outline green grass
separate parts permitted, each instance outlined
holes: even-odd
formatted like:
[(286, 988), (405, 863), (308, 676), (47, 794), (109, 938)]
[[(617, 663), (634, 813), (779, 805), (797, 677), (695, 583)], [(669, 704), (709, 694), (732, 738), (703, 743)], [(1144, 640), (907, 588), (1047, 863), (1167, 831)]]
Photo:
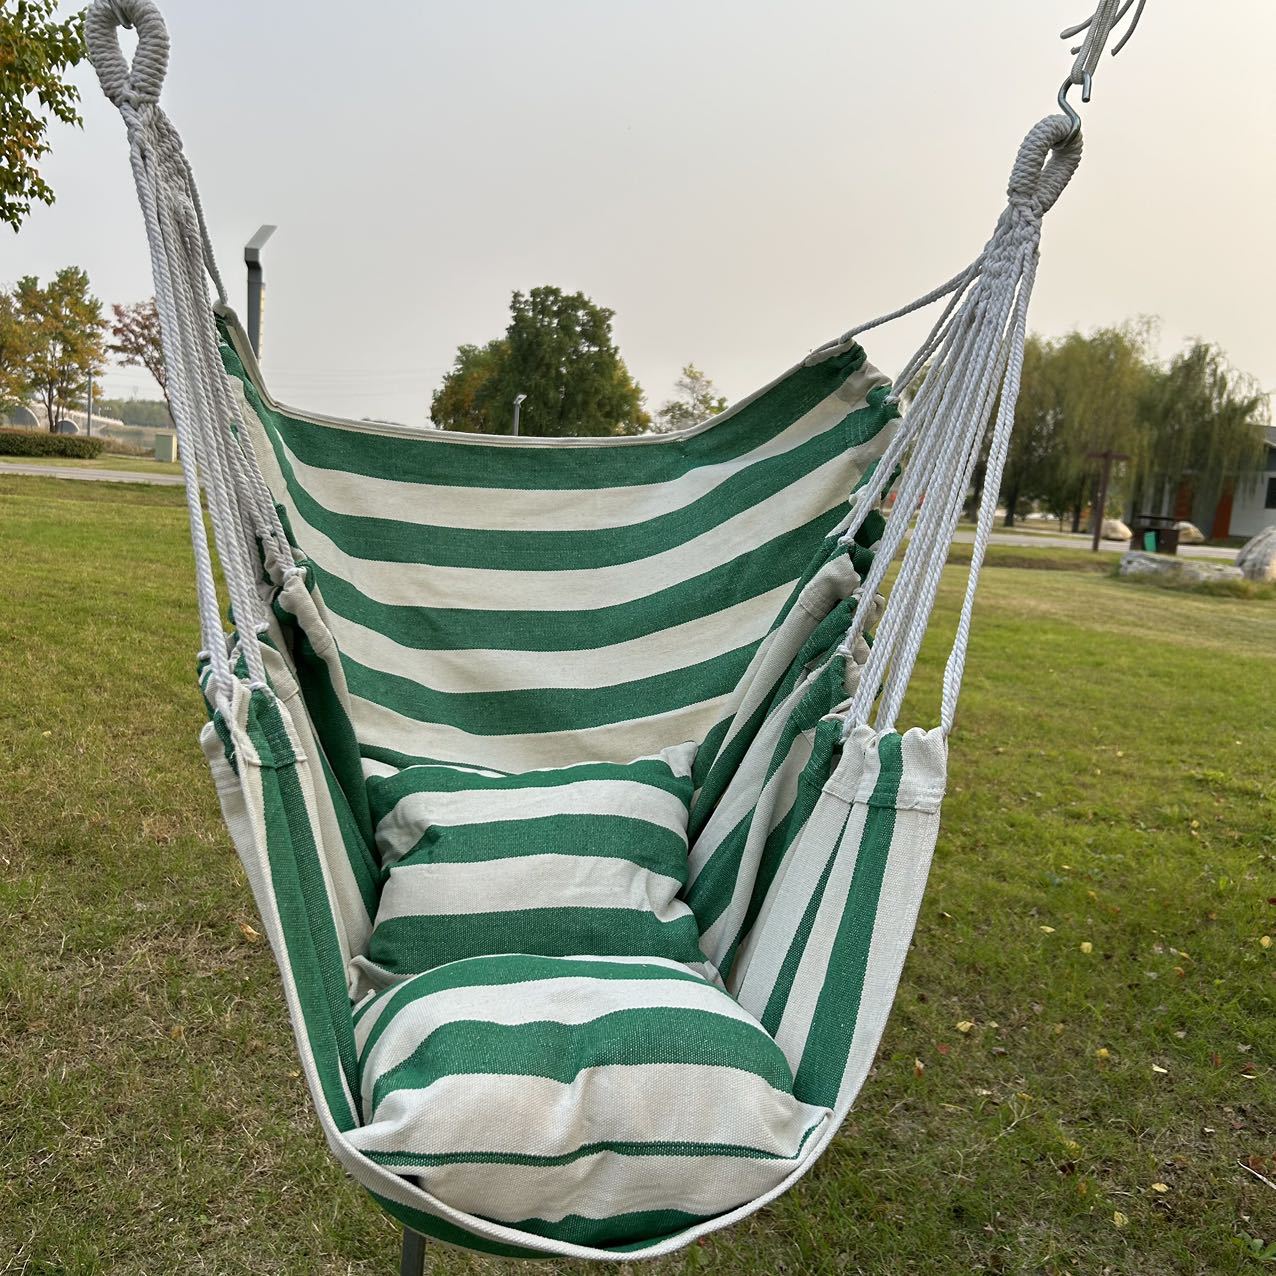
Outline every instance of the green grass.
[(182, 472), (179, 464), (158, 461), (151, 457), (138, 457), (105, 453), (92, 460), (76, 459), (61, 457), (38, 457), (32, 458), (0, 457), (0, 467), (6, 464), (52, 466), (75, 469), (122, 471), (150, 474), (160, 474), (180, 476)]
[[(835, 1145), (802, 1185), (754, 1220), (649, 1270), (654, 1273), (1108, 1273), (1132, 1276), (1269, 1271), (1251, 1242), (1276, 1240), (1276, 1193), (1240, 1163), (1276, 1181), (1273, 958), (1260, 939), (1276, 930), (1276, 604), (1138, 588), (1060, 561), (1056, 550), (1011, 566), (994, 564), (984, 577), (936, 867), (894, 1015), (874, 1071)], [(0, 1272), (33, 1276), (164, 1273), (388, 1274), (396, 1270), (396, 1232), (327, 1155), (297, 1069), (270, 952), (240, 928), (257, 922), (194, 739), (203, 717), (192, 674), (197, 639), (184, 508), (178, 490), (0, 477), (0, 1046)], [(508, 1267), (440, 1248), (434, 1273), (585, 1271), (580, 1265)], [(924, 656), (910, 720), (934, 721), (943, 634)], [(941, 607), (951, 622), (962, 570), (950, 568)]]

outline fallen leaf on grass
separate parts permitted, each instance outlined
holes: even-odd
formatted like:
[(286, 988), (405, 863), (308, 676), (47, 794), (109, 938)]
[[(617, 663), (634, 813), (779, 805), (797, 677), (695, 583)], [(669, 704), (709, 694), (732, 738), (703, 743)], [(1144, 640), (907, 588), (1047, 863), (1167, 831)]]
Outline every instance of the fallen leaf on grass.
[(246, 940), (251, 943), (256, 943), (262, 938), (261, 934), (250, 925), (240, 921), (239, 928), (241, 933)]
[(1055, 928), (1047, 925), (1041, 925), (1040, 928), (1041, 931), (1046, 934), (1051, 934), (1055, 933)]
[(922, 1078), (925, 1073), (925, 1065), (919, 1058), (915, 1058), (914, 1067), (914, 1074), (916, 1078)]
[(1152, 1064), (1152, 1071), (1157, 1074), (1164, 1075), (1168, 1075), (1168, 1069), (1165, 1068), (1158, 1065)]
[(1271, 947), (1273, 942), (1271, 935), (1264, 935), (1260, 938), (1259, 942), (1262, 947), (1266, 949)]
[(935, 1048), (939, 1054), (945, 1056), (949, 1055), (951, 1051), (951, 1046), (946, 1043), (938, 1043)]
[(1079, 946), (1081, 953), (1088, 955), (1093, 952), (1093, 944), (1088, 941), (1084, 941)]
[(1122, 1229), (1129, 1225), (1129, 1216), (1120, 1211), (1115, 1211), (1113, 1215), (1113, 1223), (1118, 1229)]
[(1169, 1185), (1163, 1182), (1156, 1182), (1151, 1185), (1151, 1191), (1161, 1194), (1168, 1193), (1170, 1190)]
[(956, 1030), (963, 1034), (969, 1034), (975, 1026), (973, 1021), (963, 1020), (956, 1024)]
[(1100, 1047), (1095, 1051), (1095, 1055), (1098, 1060), (1103, 1061), (1110, 1059), (1111, 1055), (1109, 1049), (1105, 1047)]

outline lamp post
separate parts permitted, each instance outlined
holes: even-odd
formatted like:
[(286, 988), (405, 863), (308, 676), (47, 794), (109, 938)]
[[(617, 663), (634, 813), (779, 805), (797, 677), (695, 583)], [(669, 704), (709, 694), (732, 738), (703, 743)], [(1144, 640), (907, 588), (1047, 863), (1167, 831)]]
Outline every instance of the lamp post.
[(244, 259), (247, 270), (247, 331), (251, 347), (255, 356), (260, 357), (260, 342), (261, 314), (264, 289), (264, 277), (261, 262), (261, 250), (278, 228), (274, 225), (262, 225), (244, 247)]
[(526, 400), (528, 396), (525, 394), (520, 394), (515, 397), (513, 404), (513, 419), (512, 434), (516, 436), (520, 435), (520, 426), (522, 405)]

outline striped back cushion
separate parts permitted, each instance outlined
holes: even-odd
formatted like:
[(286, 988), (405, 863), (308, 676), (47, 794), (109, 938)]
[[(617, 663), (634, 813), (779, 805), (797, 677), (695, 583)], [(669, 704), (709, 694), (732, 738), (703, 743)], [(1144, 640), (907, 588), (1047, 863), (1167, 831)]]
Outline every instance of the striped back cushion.
[(755, 1199), (785, 1181), (830, 1119), (829, 1109), (797, 1101), (786, 1057), (762, 1028), (725, 993), (676, 963), (618, 958), (550, 958), (505, 955), (454, 962), (377, 994), (358, 1009), (356, 1027), (364, 1124), (348, 1136), (372, 1160), (412, 1179), (449, 1206), (520, 1229), (584, 1245), (616, 1246), (676, 1231)]
[(688, 814), (693, 788), (690, 772), (696, 746), (690, 742), (628, 764), (592, 763), (515, 775), (437, 764), (420, 764), (368, 785), (385, 879), (365, 968), (378, 986), (461, 958), (512, 952), (551, 956), (588, 954), (666, 958), (704, 969), (697, 923), (680, 896), (688, 875)]

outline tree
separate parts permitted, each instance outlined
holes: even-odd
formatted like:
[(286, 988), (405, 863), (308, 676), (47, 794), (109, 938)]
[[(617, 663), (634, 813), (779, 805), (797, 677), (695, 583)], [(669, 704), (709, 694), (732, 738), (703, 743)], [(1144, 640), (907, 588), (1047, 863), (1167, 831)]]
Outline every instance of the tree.
[(1166, 481), (1175, 488), (1189, 475), (1199, 494), (1217, 498), (1228, 483), (1259, 473), (1266, 456), (1266, 427), (1271, 420), (1269, 399), (1250, 377), (1231, 368), (1222, 352), (1212, 344), (1197, 341), (1149, 378), (1143, 404), (1150, 444), (1140, 474), (1146, 482)]
[(159, 385), (167, 404), (168, 400), (167, 378), (157, 306), (153, 298), (147, 301), (126, 305), (116, 304), (112, 306), (113, 318), (110, 327), (114, 340), (110, 346), (110, 352), (120, 357), (123, 366), (144, 367)]
[(36, 164), (50, 149), (46, 134), (51, 120), (79, 126), (78, 90), (66, 81), (65, 73), (85, 56), (82, 13), (56, 22), (57, 0), (6, 0), (0, 7), (0, 218), (17, 232), (35, 200), (51, 205), (55, 194), (40, 175)]
[(50, 432), (66, 409), (85, 394), (90, 373), (100, 372), (105, 364), (105, 325), (99, 300), (90, 294), (88, 275), (77, 267), (66, 267), (43, 289), (32, 275), (19, 280), (15, 293), (19, 314), (31, 340), (27, 363), (30, 386), (44, 404)]
[(0, 293), (0, 412), (25, 403), (31, 392), (30, 369), (30, 331), (24, 323), (16, 299), (12, 293)]
[(656, 414), (654, 429), (659, 432), (671, 432), (693, 427), (724, 411), (727, 406), (726, 398), (718, 394), (712, 380), (692, 362), (682, 369), (681, 377), (675, 382), (676, 395), (662, 406)]
[(434, 423), (446, 429), (490, 433), (509, 433), (515, 395), (524, 394), (520, 432), (531, 437), (569, 436), (601, 436), (641, 432), (650, 425), (641, 390), (631, 376), (612, 338), (611, 323), (615, 312), (599, 306), (581, 293), (567, 294), (548, 286), (512, 295), (510, 322), (505, 335), (482, 346), (464, 345), (431, 403)]

